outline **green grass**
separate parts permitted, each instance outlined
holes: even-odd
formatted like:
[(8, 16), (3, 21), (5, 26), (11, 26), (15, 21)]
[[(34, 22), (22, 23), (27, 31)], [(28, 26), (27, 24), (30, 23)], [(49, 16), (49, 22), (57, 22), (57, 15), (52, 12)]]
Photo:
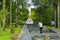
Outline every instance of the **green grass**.
[(57, 29), (60, 30), (60, 28)]
[(54, 29), (60, 30), (60, 28), (56, 28)]
[(10, 40), (11, 34), (10, 33), (10, 29), (8, 28), (6, 28), (6, 31), (2, 31), (2, 27), (0, 30), (0, 40)]
[(6, 28), (5, 32), (4, 30), (3, 32), (1, 26), (0, 28), (0, 40), (11, 40), (12, 36), (15, 37), (16, 37), (16, 36), (19, 32), (21, 28), (19, 25), (16, 29), (15, 27), (15, 33), (13, 34), (9, 33), (11, 32), (9, 28)]
[(52, 27), (50, 26), (44, 25), (43, 27), (47, 29), (51, 29), (51, 28), (55, 29), (60, 30), (60, 28), (55, 28), (53, 25)]
[(11, 36), (16, 37), (17, 33), (18, 35), (20, 30), (21, 30), (21, 26), (17, 26), (19, 27), (15, 28), (15, 33)]
[(46, 25), (42, 26), (46, 29), (51, 29), (51, 26)]

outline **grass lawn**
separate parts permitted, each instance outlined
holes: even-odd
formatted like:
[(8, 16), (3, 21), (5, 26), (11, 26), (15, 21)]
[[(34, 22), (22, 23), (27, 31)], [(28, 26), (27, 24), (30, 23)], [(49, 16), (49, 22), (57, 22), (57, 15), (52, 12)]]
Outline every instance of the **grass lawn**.
[(51, 29), (51, 26), (46, 25), (42, 26), (46, 29)]
[(51, 26), (44, 25), (43, 27), (47, 29), (55, 28), (54, 29), (60, 30), (60, 28), (57, 28), (54, 26), (51, 27)]
[(10, 33), (10, 29), (8, 28), (6, 28), (6, 31), (2, 31), (2, 28), (0, 26), (0, 40), (11, 40), (12, 36), (15, 37), (19, 32), (21, 28), (21, 26), (17, 26), (19, 27), (15, 28), (15, 33), (13, 34)]

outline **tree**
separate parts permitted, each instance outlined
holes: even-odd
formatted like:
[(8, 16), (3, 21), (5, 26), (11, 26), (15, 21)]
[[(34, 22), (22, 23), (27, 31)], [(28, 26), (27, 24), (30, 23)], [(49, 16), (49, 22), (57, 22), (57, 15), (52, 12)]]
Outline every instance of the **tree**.
[(11, 20), (12, 17), (12, 0), (10, 0), (10, 29), (11, 27), (12, 18)]
[(20, 3), (19, 5), (20, 0), (16, 0), (16, 18), (15, 23), (16, 21), (15, 27), (19, 26), (18, 25), (18, 13), (19, 7)]
[[(36, 5), (38, 7), (35, 9), (35, 13), (34, 14), (35, 16), (33, 16), (33, 19), (37, 21), (42, 21), (44, 25), (45, 24), (45, 25), (50, 25), (51, 21), (54, 20), (54, 7), (53, 6), (51, 6), (51, 3), (53, 5), (53, 3), (54, 1), (50, 1), (50, 0), (33, 0), (35, 6)], [(46, 21), (46, 20), (48, 20)], [(52, 7), (52, 8), (51, 8)], [(33, 14), (33, 13), (32, 13)], [(51, 15), (51, 16), (50, 16)], [(35, 18), (35, 19), (34, 18)], [(47, 23), (46, 22), (47, 22)]]
[(2, 22), (2, 30), (5, 31), (6, 21), (6, 17), (7, 17), (9, 13), (7, 9), (4, 9), (6, 10), (1, 9), (0, 14), (0, 22)]
[(14, 28), (12, 26), (12, 0), (10, 0), (10, 24), (11, 34), (14, 34)]
[(60, 4), (59, 5), (60, 1), (60, 0), (55, 0), (54, 2), (55, 14), (56, 18), (55, 16), (56, 28), (58, 28), (59, 24), (58, 19), (59, 21), (59, 16), (58, 18), (59, 14), (58, 16), (59, 11), (58, 13), (59, 10), (58, 7)]
[(0, 0), (0, 11), (2, 8), (2, 0)]
[(6, 0), (3, 0), (3, 13), (4, 11), (2, 18), (3, 16), (3, 22), (2, 20), (3, 26), (3, 31), (5, 31), (5, 19), (6, 21), (5, 16), (5, 4)]

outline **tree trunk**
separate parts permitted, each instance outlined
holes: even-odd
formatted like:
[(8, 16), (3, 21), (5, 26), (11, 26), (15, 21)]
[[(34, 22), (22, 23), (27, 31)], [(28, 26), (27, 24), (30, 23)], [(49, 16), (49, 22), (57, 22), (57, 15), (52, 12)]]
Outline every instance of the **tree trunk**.
[(12, 0), (10, 0), (10, 26), (11, 34), (14, 34), (14, 28), (12, 26)]
[(55, 8), (56, 12), (56, 28), (58, 28), (59, 24), (59, 3), (60, 1), (59, 0), (55, 0), (56, 6), (55, 5), (56, 9)]
[(58, 28), (58, 17), (57, 6), (56, 9), (56, 28)]
[(3, 0), (3, 8), (5, 11), (5, 1), (7, 0)]
[(58, 3), (58, 28), (60, 28), (59, 25), (60, 27), (60, 0)]
[(11, 25), (12, 19), (11, 21), (12, 15), (12, 0), (10, 0), (10, 27), (11, 29)]
[[(1, 30), (5, 31), (5, 14), (3, 16), (2, 23), (3, 29)], [(4, 14), (5, 12), (5, 4), (6, 0), (3, 0), (3, 6)]]
[(17, 7), (16, 8), (16, 18), (15, 23), (16, 21), (15, 28), (18, 26), (18, 15), (17, 17), (18, 9), (18, 1), (17, 3), (18, 0), (16, 2)]

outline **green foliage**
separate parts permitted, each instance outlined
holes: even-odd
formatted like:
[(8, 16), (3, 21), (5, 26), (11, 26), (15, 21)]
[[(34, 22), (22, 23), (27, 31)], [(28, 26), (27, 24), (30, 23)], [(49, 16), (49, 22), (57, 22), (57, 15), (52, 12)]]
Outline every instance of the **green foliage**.
[(36, 12), (33, 8), (31, 12), (31, 17), (36, 23), (38, 19), (37, 20), (38, 15), (37, 17)]
[(9, 12), (10, 9), (10, 0), (6, 0), (6, 10), (7, 8)]
[(32, 8), (32, 17), (34, 21), (39, 22), (37, 21), (42, 21), (44, 23), (42, 24), (49, 25), (50, 25), (52, 20), (54, 20), (54, 9), (52, 5), (52, 9), (49, 5), (47, 9), (44, 5), (43, 7), (38, 7), (38, 8), (33, 10)]
[(19, 24), (25, 24), (25, 22), (28, 17), (28, 10), (27, 9), (23, 9), (21, 10), (20, 11), (20, 12), (18, 16), (19, 22)]
[(21, 28), (20, 24), (16, 29), (15, 27), (15, 33), (13, 34), (10, 33), (10, 31), (11, 33), (10, 28), (6, 28), (6, 29), (3, 33), (1, 26), (0, 29), (0, 40), (13, 40), (10, 38), (15, 38), (17, 36), (21, 29)]
[(0, 12), (1, 17), (3, 15), (8, 15), (9, 11), (8, 13), (8, 9), (3, 10), (3, 8)]
[(49, 3), (55, 3), (53, 2), (57, 0), (32, 0), (34, 3), (34, 5), (39, 5), (43, 3), (49, 5)]
[(9, 28), (6, 28), (6, 31), (3, 32), (1, 26), (0, 28), (0, 40), (12, 40), (10, 38), (11, 36)]
[(33, 3), (34, 1), (34, 5), (36, 5), (40, 4), (41, 0), (32, 0)]
[(7, 9), (5, 10), (2, 9), (0, 12), (0, 19), (1, 21), (6, 19), (6, 18), (9, 13)]

